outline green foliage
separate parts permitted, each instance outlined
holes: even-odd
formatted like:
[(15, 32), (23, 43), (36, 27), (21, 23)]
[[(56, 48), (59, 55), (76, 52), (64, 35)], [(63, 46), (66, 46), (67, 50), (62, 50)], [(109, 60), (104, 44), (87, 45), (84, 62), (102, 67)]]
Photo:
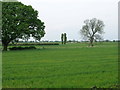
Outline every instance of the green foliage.
[(63, 34), (62, 32), (61, 37), (62, 44), (66, 44), (67, 42), (67, 38), (66, 33)]
[(11, 50), (23, 50), (32, 49), (36, 49), (36, 47), (34, 46), (28, 46), (30, 47), (26, 46), (28, 47), (24, 47), (18, 46), (20, 47), (12, 47), (8, 49)]
[(61, 41), (63, 45), (64, 42), (64, 34), (62, 32), (61, 37)]
[(51, 46), (45, 46), (44, 45), (45, 49), (41, 49), (43, 48), (39, 46), (35, 46), (39, 49), (37, 50), (33, 50), (15, 51), (3, 52), (3, 56), (2, 54), (3, 59), (3, 63), (2, 68), (3, 74), (2, 82), (3, 88), (90, 88), (94, 86), (100, 87), (103, 88), (109, 88), (112, 86), (116, 85), (118, 81), (118, 54), (117, 47), (118, 47), (116, 42), (105, 42), (101, 44), (97, 43), (96, 47), (90, 48), (92, 47), (87, 47), (86, 43), (74, 43), (65, 45)]
[(67, 42), (67, 37), (65, 32), (64, 34), (64, 44), (68, 43)]
[(9, 46), (29, 46), (29, 45), (33, 46), (38, 45), (38, 46), (43, 45), (59, 45), (59, 43), (54, 43), (56, 42), (52, 43), (53, 42), (49, 43), (19, 43), (13, 44), (9, 44)]
[[(45, 29), (44, 23), (45, 22), (43, 22), (37, 18), (38, 16), (38, 11), (35, 10), (31, 7), (33, 6), (27, 6), (23, 4), (20, 2), (2, 2), (2, 11), (3, 9), (2, 18), (2, 42), (4, 46), (8, 46), (9, 43), (16, 39), (20, 38), (25, 39), (29, 39), (30, 36), (34, 37), (36, 40), (40, 40), (44, 35), (45, 34), (44, 27)], [(6, 48), (5, 49), (6, 51)]]

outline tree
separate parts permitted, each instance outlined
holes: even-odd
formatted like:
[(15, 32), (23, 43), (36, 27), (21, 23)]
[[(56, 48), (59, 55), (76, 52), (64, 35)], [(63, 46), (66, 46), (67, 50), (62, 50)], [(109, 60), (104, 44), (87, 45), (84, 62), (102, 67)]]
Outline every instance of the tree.
[(62, 44), (66, 44), (67, 42), (67, 38), (66, 33), (62, 33), (61, 36), (61, 40)]
[(62, 32), (61, 37), (61, 41), (63, 45), (64, 39), (63, 41), (64, 34)]
[(2, 12), (3, 10), (2, 15), (2, 40), (3, 50), (6, 51), (7, 51), (7, 48), (10, 42), (14, 41), (16, 39), (21, 39), (19, 38), (25, 39), (29, 39), (31, 37), (36, 38), (34, 39), (39, 40), (43, 37), (45, 33), (44, 28), (45, 28), (44, 23), (45, 22), (43, 22), (37, 18), (38, 16), (38, 11), (34, 10), (29, 4), (29, 6), (25, 5), (20, 2), (2, 2)]
[(64, 43), (65, 45), (67, 41), (67, 37), (65, 32), (64, 34)]
[(80, 31), (80, 32), (83, 37), (83, 39), (86, 39), (90, 41), (90, 44), (88, 45), (93, 46), (93, 44), (94, 40), (101, 39), (102, 39), (102, 36), (101, 35), (105, 32), (103, 31), (104, 25), (103, 21), (99, 20), (95, 18), (94, 18), (90, 20), (86, 20), (84, 21), (85, 25), (83, 25), (81, 30)]

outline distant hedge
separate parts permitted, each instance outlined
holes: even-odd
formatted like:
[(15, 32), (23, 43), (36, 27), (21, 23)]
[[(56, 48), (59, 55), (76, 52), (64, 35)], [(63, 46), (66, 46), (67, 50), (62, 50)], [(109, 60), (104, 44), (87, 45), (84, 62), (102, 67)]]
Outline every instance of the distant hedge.
[(28, 47), (12, 47), (8, 49), (11, 50), (21, 50), (32, 49), (36, 49), (36, 47), (34, 46), (30, 46)]
[(42, 44), (38, 44), (41, 45), (59, 45), (59, 43), (40, 43)]
[(12, 45), (16, 46), (20, 46), (31, 45), (59, 45), (59, 43), (19, 43), (17, 44), (10, 44), (10, 47)]

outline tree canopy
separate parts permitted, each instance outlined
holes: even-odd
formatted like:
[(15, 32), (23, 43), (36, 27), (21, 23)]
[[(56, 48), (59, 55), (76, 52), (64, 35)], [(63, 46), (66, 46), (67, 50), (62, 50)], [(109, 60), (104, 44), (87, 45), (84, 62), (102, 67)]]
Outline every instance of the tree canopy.
[(83, 37), (83, 39), (86, 39), (90, 41), (90, 46), (93, 46), (93, 41), (99, 39), (99, 40), (102, 39), (101, 33), (102, 35), (104, 33), (103, 29), (105, 25), (104, 25), (103, 21), (99, 20), (95, 18), (94, 18), (90, 20), (88, 20), (88, 19), (84, 21), (85, 25), (83, 25), (81, 30), (80, 31), (80, 32)]
[(38, 11), (34, 10), (29, 4), (29, 6), (25, 5), (20, 2), (2, 2), (2, 43), (4, 48), (3, 49), (3, 50), (7, 50), (7, 47), (9, 43), (16, 39), (22, 38), (23, 39), (29, 39), (29, 37), (32, 37), (36, 39), (36, 40), (40, 40), (44, 35), (45, 34), (44, 27), (45, 29), (44, 23), (45, 22), (43, 22), (39, 19), (38, 18)]

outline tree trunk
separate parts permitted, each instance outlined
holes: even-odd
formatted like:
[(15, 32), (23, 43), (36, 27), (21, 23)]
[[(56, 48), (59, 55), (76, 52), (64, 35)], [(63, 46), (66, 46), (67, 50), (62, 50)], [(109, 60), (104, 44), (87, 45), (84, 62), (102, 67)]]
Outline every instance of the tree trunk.
[(3, 44), (3, 51), (7, 51), (8, 44)]
[(90, 46), (94, 47), (93, 46), (93, 40), (95, 39), (91, 38), (90, 41)]

